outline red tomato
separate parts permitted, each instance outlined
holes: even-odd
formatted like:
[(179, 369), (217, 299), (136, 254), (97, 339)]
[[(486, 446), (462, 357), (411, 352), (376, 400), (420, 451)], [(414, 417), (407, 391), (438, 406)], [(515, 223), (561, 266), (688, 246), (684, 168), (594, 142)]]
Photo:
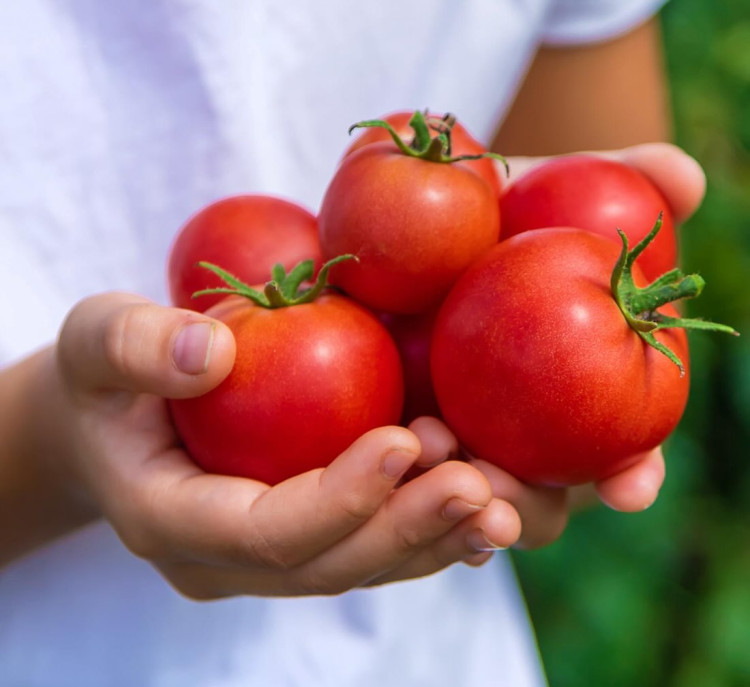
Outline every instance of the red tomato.
[(503, 238), (533, 229), (560, 226), (572, 226), (610, 238), (620, 246), (617, 228), (622, 229), (634, 244), (640, 241), (650, 230), (660, 213), (663, 212), (663, 227), (653, 243), (641, 257), (638, 263), (648, 280), (652, 280), (676, 266), (677, 258), (676, 232), (668, 203), (659, 190), (638, 170), (619, 162), (589, 155), (571, 155), (551, 159), (523, 175), (507, 189), (501, 200), (501, 212), (503, 219)]
[(237, 341), (237, 358), (230, 375), (215, 389), (200, 397), (170, 401), (172, 415), (179, 434), (192, 458), (206, 471), (252, 478), (271, 484), (312, 469), (324, 467), (363, 433), (376, 427), (398, 423), (403, 404), (403, 383), (400, 359), (392, 338), (374, 315), (344, 296), (328, 293), (307, 304), (269, 309), (254, 304), (244, 297), (230, 296), (206, 313), (228, 324)]
[[(619, 251), (613, 241), (577, 229), (552, 228), (524, 233), (501, 242), (464, 274), (454, 287), (438, 313), (433, 338), (431, 365), (435, 390), (444, 419), (470, 453), (495, 464), (530, 484), (564, 486), (605, 478), (630, 466), (638, 453), (657, 447), (678, 425), (688, 397), (689, 378), (666, 355), (647, 344), (627, 322), (611, 292), (610, 279)], [(655, 333), (656, 339), (670, 348), (688, 366), (687, 337), (682, 329), (664, 329)], [(668, 304), (658, 310), (675, 318), (678, 312)], [(636, 264), (633, 274), (636, 283), (645, 281)]]
[[(451, 128), (452, 155), (478, 155), (486, 152), (487, 148), (474, 138), (471, 134), (460, 122), (456, 121)], [(488, 158), (458, 162), (470, 168), (485, 179), (499, 198), (502, 187), (500, 176), (497, 171), (496, 162)], [(409, 125), (413, 112), (409, 111), (398, 111), (382, 117), (381, 120), (388, 122), (405, 142), (409, 143), (415, 134)], [(391, 140), (391, 136), (386, 129), (379, 127), (370, 127), (363, 130), (346, 150), (345, 156), (364, 146), (374, 142)], [(442, 116), (431, 113), (430, 118), (439, 120)]]
[(488, 184), (471, 170), (453, 163), (435, 162), (403, 154), (392, 141), (366, 145), (344, 159), (326, 191), (319, 215), (320, 242), (324, 258), (347, 253), (356, 254), (360, 261), (337, 264), (331, 273), (331, 282), (359, 301), (376, 310), (402, 314), (424, 312), (438, 305), (453, 283), (464, 270), (499, 239), (499, 213), (497, 199)]
[(317, 269), (321, 262), (316, 219), (309, 211), (294, 203), (273, 196), (257, 195), (239, 195), (226, 198), (207, 206), (191, 218), (179, 232), (173, 244), (168, 264), (168, 280), (172, 301), (175, 306), (204, 311), (221, 300), (222, 295), (208, 295), (193, 299), (192, 294), (199, 290), (222, 286), (221, 279), (196, 265), (200, 260), (217, 264), (247, 283), (258, 283), (267, 278), (274, 264), (280, 263), (288, 270), (304, 259), (313, 258)]
[(379, 316), (393, 338), (400, 353), (404, 372), (405, 392), (404, 407), (401, 422), (405, 427), (417, 417), (424, 416), (441, 417), (433, 387), (430, 369), (430, 349), (432, 332), (436, 311), (418, 315), (396, 315), (384, 313)]

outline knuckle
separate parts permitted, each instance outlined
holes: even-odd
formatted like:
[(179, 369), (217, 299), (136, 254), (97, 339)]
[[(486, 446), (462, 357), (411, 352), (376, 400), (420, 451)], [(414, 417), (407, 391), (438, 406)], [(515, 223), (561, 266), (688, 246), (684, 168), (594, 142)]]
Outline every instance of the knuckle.
[(283, 551), (280, 545), (261, 531), (256, 529), (248, 544), (249, 550), (247, 557), (250, 561), (261, 568), (280, 571), (287, 571), (293, 567), (294, 562), (287, 553)]
[(365, 521), (372, 517), (377, 510), (378, 504), (373, 504), (367, 496), (355, 490), (349, 490), (338, 495), (335, 506), (343, 515), (347, 519), (356, 523)]
[(102, 331), (101, 345), (104, 358), (109, 367), (124, 377), (130, 377), (137, 368), (140, 357), (137, 353), (137, 346), (131, 345), (137, 342), (138, 335), (136, 315), (141, 306), (132, 306), (118, 309), (109, 316)]
[(440, 476), (441, 483), (449, 488), (452, 495), (477, 504), (481, 503), (486, 505), (492, 499), (492, 488), (484, 475), (474, 467), (461, 461), (447, 461), (431, 469)]
[(415, 529), (407, 527), (400, 527), (395, 530), (395, 545), (394, 547), (399, 554), (404, 555), (411, 553), (418, 549), (422, 548), (425, 544), (423, 533)]

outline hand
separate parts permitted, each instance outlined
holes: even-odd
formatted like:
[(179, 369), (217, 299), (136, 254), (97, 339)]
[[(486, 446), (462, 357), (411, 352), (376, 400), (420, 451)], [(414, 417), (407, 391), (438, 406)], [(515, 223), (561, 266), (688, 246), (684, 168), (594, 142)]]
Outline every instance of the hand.
[[(625, 512), (636, 512), (648, 508), (656, 499), (665, 477), (665, 466), (661, 447), (646, 454), (634, 465), (621, 473), (593, 485), (564, 489), (530, 487), (499, 468), (480, 460), (470, 459), (470, 463), (482, 471), (491, 483), (495, 497), (506, 500), (514, 506), (523, 521), (522, 534), (515, 546), (521, 548), (536, 548), (553, 542), (560, 536), (566, 527), (570, 511), (598, 499), (614, 510)], [(674, 145), (665, 143), (649, 143), (615, 151), (595, 151), (591, 153), (624, 162), (640, 170), (661, 190), (673, 211), (676, 222), (684, 222), (699, 206), (705, 193), (706, 181), (705, 174), (696, 160)], [(511, 175), (505, 185), (510, 185), (527, 171), (549, 158), (514, 157), (509, 160)]]
[[(684, 222), (697, 210), (705, 194), (706, 184), (705, 173), (698, 162), (678, 147), (669, 143), (657, 142), (641, 144), (620, 150), (606, 151), (586, 151), (587, 153), (621, 161), (639, 170), (659, 188), (667, 200), (673, 212), (676, 223)], [(506, 188), (526, 172), (549, 158), (539, 157), (513, 157), (509, 159), (510, 175), (505, 182)], [(504, 170), (498, 166), (499, 173), (504, 174)]]
[(633, 466), (614, 476), (591, 485), (568, 488), (538, 487), (527, 485), (503, 470), (485, 461), (469, 457), (469, 463), (482, 472), (491, 484), (494, 496), (511, 504), (518, 513), (522, 523), (521, 535), (515, 543), (515, 548), (526, 549), (540, 548), (557, 540), (565, 530), (571, 513), (595, 502), (597, 498), (608, 507), (621, 512), (638, 512), (646, 509), (655, 501), (664, 480), (665, 468), (661, 447), (646, 454)]
[[(518, 513), (506, 502), (493, 498), (490, 484), (482, 473), (466, 463), (442, 460), (458, 451), (454, 437), (439, 422), (422, 418), (410, 427), (381, 427), (362, 436), (327, 468), (303, 474), (273, 487), (248, 479), (206, 474), (183, 451), (169, 419), (165, 397), (186, 397), (203, 393), (220, 383), (231, 368), (235, 351), (231, 333), (224, 325), (198, 313), (162, 307), (126, 294), (106, 294), (85, 300), (73, 310), (62, 329), (57, 350), (59, 380), (55, 392), (47, 395), (45, 413), (56, 416), (54, 443), (68, 489), (108, 519), (130, 551), (152, 562), (172, 585), (190, 597), (205, 599), (240, 594), (273, 595), (334, 594), (356, 587), (427, 575), (460, 560), (479, 565), (490, 557), (488, 549), (510, 546), (521, 534)], [(401, 485), (400, 477), (413, 465), (435, 466)]]

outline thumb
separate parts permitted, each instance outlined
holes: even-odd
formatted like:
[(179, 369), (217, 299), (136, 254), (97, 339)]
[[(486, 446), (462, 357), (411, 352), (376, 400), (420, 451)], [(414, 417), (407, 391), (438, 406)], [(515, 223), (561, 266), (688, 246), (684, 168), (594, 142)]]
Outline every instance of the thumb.
[(149, 393), (169, 398), (185, 398), (200, 395), (215, 387), (228, 375), (234, 362), (235, 344), (231, 331), (222, 323), (200, 313), (157, 305), (141, 297), (122, 293), (108, 293), (87, 298), (74, 307), (63, 324), (57, 344), (58, 360), (63, 377), (75, 392), (128, 391), (138, 393)]

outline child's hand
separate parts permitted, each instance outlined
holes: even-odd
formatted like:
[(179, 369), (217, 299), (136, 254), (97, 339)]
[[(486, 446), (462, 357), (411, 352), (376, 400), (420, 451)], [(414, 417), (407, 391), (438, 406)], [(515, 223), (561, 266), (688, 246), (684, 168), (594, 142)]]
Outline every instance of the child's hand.
[(474, 459), (469, 460), (470, 464), (480, 470), (491, 483), (495, 497), (507, 501), (517, 510), (522, 522), (522, 533), (514, 546), (525, 549), (539, 548), (555, 541), (563, 532), (567, 524), (570, 512), (596, 501), (597, 496), (601, 501), (614, 510), (625, 512), (636, 512), (647, 509), (656, 499), (665, 477), (664, 462), (661, 449), (657, 448), (647, 454), (637, 463), (621, 473), (592, 485), (570, 488), (532, 487), (520, 481), (508, 473), (485, 461)]
[[(86, 299), (73, 310), (63, 327), (57, 349), (59, 380), (47, 398), (45, 412), (55, 414), (56, 435), (50, 443), (67, 489), (88, 501), (93, 512), (108, 519), (131, 552), (152, 562), (177, 589), (190, 597), (211, 598), (241, 594), (274, 595), (335, 594), (350, 588), (425, 575), (461, 560), (477, 565), (489, 557), (488, 549), (513, 545), (520, 533), (520, 519), (512, 506), (493, 497), (490, 484), (480, 471), (463, 462), (442, 460), (457, 451), (455, 439), (438, 421), (417, 421), (412, 428), (384, 427), (366, 433), (324, 470), (311, 471), (273, 487), (247, 479), (206, 474), (186, 456), (171, 425), (164, 397), (186, 397), (207, 392), (227, 375), (233, 362), (234, 342), (227, 327), (200, 314), (159, 306), (130, 295), (107, 294)], [(436, 466), (395, 488), (404, 472), (414, 464)]]
[[(539, 547), (555, 540), (563, 531), (567, 522), (568, 509), (598, 498), (612, 509), (625, 512), (637, 512), (650, 506), (656, 499), (665, 477), (665, 466), (661, 447), (643, 455), (642, 460), (623, 472), (596, 484), (569, 489), (533, 488), (523, 484), (507, 473), (484, 461), (472, 460), (471, 463), (481, 470), (491, 482), (495, 496), (512, 503), (520, 515), (523, 523), (522, 535), (516, 545), (523, 548)], [(648, 143), (616, 151), (596, 151), (592, 153), (624, 162), (640, 170), (661, 190), (670, 206), (677, 223), (685, 221), (699, 206), (705, 193), (706, 181), (705, 175), (698, 162), (674, 145), (666, 143)], [(511, 183), (547, 158), (515, 157), (509, 160), (511, 176), (507, 183)]]
[[(684, 222), (697, 210), (705, 194), (706, 184), (705, 174), (699, 163), (677, 146), (669, 143), (656, 142), (638, 145), (620, 150), (606, 151), (586, 151), (587, 153), (621, 161), (639, 170), (658, 187), (670, 205), (676, 223)], [(506, 186), (512, 183), (522, 175), (548, 158), (538, 157), (509, 157), (510, 178), (505, 181)], [(504, 169), (498, 166), (499, 172), (504, 173)]]

